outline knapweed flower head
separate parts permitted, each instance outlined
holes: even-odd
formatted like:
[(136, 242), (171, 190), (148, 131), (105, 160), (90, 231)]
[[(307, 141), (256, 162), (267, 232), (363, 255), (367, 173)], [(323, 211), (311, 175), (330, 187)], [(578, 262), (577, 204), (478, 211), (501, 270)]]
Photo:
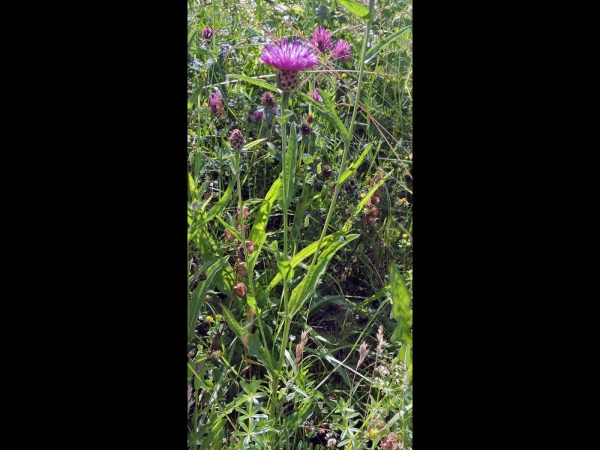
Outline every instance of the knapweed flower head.
[(273, 94), (273, 93), (267, 91), (262, 95), (261, 100), (261, 105), (266, 107), (273, 108), (275, 105), (275, 98)]
[(311, 96), (314, 100), (318, 102), (322, 102), (323, 100), (319, 93), (318, 93), (317, 89), (314, 89), (312, 94)]
[(313, 50), (302, 43), (295, 37), (290, 40), (286, 36), (280, 44), (269, 44), (264, 47), (262, 52), (261, 61), (278, 69), (279, 69), (278, 76), (280, 87), (284, 92), (290, 92), (296, 89), (298, 78), (298, 72), (317, 65), (318, 59)]
[(312, 130), (308, 123), (303, 123), (300, 127), (300, 131), (302, 135), (306, 135), (310, 134)]
[(340, 40), (336, 42), (336, 43), (332, 52), (332, 56), (334, 60), (347, 61), (351, 61), (350, 52), (351, 54), (349, 43), (344, 40)]
[(234, 129), (229, 138), (229, 142), (230, 146), (234, 149), (238, 149), (242, 147), (244, 144), (244, 137), (242, 133), (239, 129)]
[(202, 34), (202, 38), (206, 40), (211, 40), (213, 36), (213, 32), (211, 28), (207, 27), (203, 29)]
[(215, 93), (211, 93), (209, 97), (209, 109), (210, 113), (214, 114), (218, 111), (219, 107), (219, 104), (223, 104), (220, 96), (216, 91)]
[(264, 114), (262, 110), (261, 110), (248, 114), (248, 118), (250, 121), (261, 122), (263, 119), (263, 114)]
[(331, 41), (331, 33), (325, 27), (317, 26), (312, 36), (311, 43), (316, 47), (322, 52), (324, 53), (332, 49), (333, 45)]

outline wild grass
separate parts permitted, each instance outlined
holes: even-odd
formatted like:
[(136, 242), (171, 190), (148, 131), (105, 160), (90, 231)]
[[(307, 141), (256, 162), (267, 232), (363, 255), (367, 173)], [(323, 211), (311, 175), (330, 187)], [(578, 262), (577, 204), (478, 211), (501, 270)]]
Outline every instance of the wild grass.
[[(306, 2), (245, 0), (188, 1), (188, 230), (189, 280), (188, 319), (188, 447), (194, 449), (373, 449), (412, 448), (412, 1), (310, 0)], [(287, 94), (279, 88), (275, 69), (260, 60), (265, 45), (293, 35), (309, 46), (317, 24), (331, 31), (333, 43), (343, 39), (351, 45), (350, 61), (333, 60), (332, 51), (318, 53), (319, 65), (300, 72), (297, 90)], [(312, 98), (316, 88), (323, 100)]]

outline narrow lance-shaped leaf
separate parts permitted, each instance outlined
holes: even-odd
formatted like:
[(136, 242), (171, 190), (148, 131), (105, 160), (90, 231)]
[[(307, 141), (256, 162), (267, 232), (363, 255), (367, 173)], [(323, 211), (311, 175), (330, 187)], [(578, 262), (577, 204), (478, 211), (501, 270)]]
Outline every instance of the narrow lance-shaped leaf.
[(280, 92), (278, 88), (267, 83), (266, 82), (256, 78), (254, 78), (239, 74), (228, 74), (228, 78), (238, 79), (274, 92), (278, 93)]
[(409, 31), (413, 27), (409, 26), (406, 26), (391, 35), (380, 41), (375, 45), (368, 50), (365, 55), (365, 63), (367, 63), (375, 56), (376, 56), (379, 51), (397, 39), (404, 33)]
[(237, 335), (241, 338), (247, 335), (247, 330), (242, 326), (239, 323), (234, 317), (228, 308), (222, 303), (221, 304), (222, 309), (226, 320), (230, 327), (235, 331)]
[[(364, 198), (359, 203), (353, 212), (353, 215), (356, 216), (360, 213), (370, 198), (372, 197), (379, 187), (383, 185), (385, 181), (390, 175), (386, 175), (384, 178), (374, 185)], [(343, 227), (342, 226), (342, 231), (346, 232), (350, 230), (353, 225), (352, 215), (345, 223)]]
[(272, 207), (277, 198), (281, 182), (281, 178), (277, 178), (267, 193), (256, 214), (249, 237), (249, 240), (255, 243), (255, 249), (249, 257), (247, 267), (250, 273), (254, 266), (265, 242), (266, 238), (266, 229)]
[[(311, 244), (299, 252), (290, 260), (291, 268), (293, 269), (301, 262), (305, 259), (314, 254), (316, 250), (318, 245), (318, 241)], [(321, 248), (322, 249), (326, 248), (330, 243), (337, 239), (345, 233), (345, 230), (331, 235), (326, 236), (323, 240)], [(277, 273), (273, 278), (269, 284), (267, 288), (267, 292), (273, 289), (282, 279), (281, 273)]]
[(390, 279), (391, 295), (393, 303), (390, 317), (396, 320), (398, 324), (391, 338), (393, 342), (401, 341), (403, 343), (412, 344), (412, 335), (410, 331), (412, 324), (412, 312), (410, 308), (410, 294), (405, 285), (405, 281), (396, 266), (393, 263), (390, 267)]
[(247, 344), (248, 342), (249, 355), (252, 356), (252, 355), (256, 356), (261, 363), (272, 373), (274, 368), (270, 357), (265, 348), (263, 347), (259, 338), (259, 332), (258, 330), (253, 334), (249, 334)]
[(338, 0), (339, 4), (343, 6), (348, 9), (351, 13), (357, 17), (364, 19), (366, 21), (370, 20), (369, 8), (362, 4), (352, 0)]
[(190, 313), (188, 325), (188, 339), (193, 339), (195, 327), (198, 319), (200, 308), (206, 294), (212, 286), (214, 276), (218, 273), (229, 258), (228, 256), (214, 262), (206, 271), (206, 279), (196, 287), (192, 294), (190, 309)]
[(332, 243), (329, 247), (322, 252), (317, 262), (308, 272), (303, 280), (292, 292), (289, 302), (289, 309), (292, 316), (296, 314), (310, 297), (314, 291), (321, 276), (334, 255), (337, 251), (358, 237), (358, 234), (347, 235), (345, 240)]
[(358, 159), (356, 159), (344, 173), (340, 177), (337, 183), (341, 186), (344, 181), (353, 173), (358, 169), (366, 157), (370, 150), (373, 144), (368, 144)]
[(187, 104), (187, 109), (191, 109), (194, 105), (199, 96), (199, 95), (202, 90), (204, 86), (202, 81), (199, 81), (199, 85), (198, 86), (190, 96), (188, 99)]
[[(222, 257), (223, 253), (219, 246), (211, 237), (206, 226), (199, 228), (198, 232), (194, 238), (194, 242), (200, 250), (203, 261), (209, 260)], [(233, 290), (234, 274), (233, 268), (227, 263), (218, 274), (214, 277), (214, 282), (220, 292), (228, 296), (230, 296)]]
[(412, 376), (412, 360), (410, 352), (412, 345), (412, 334), (410, 330), (412, 326), (412, 313), (410, 306), (411, 296), (405, 285), (405, 281), (396, 266), (393, 263), (390, 268), (390, 279), (391, 295), (393, 303), (390, 317), (396, 320), (398, 324), (390, 339), (393, 342), (401, 341), (402, 345), (399, 354), (400, 359), (406, 363), (409, 373), (409, 377)]
[(294, 181), (296, 169), (297, 150), (296, 127), (294, 121), (291, 124), (291, 129), (286, 150), (283, 170), (285, 170), (285, 174), (287, 185), (284, 190), (282, 184), (282, 207), (289, 207), (293, 190), (295, 185)]

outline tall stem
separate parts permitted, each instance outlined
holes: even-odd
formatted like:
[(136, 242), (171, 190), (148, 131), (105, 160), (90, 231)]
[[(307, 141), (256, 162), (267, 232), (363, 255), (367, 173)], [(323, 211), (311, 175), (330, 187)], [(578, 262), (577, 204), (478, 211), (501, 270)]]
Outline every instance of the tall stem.
[[(291, 319), (288, 308), (289, 297), (287, 276), (283, 276), (284, 323), (284, 329), (282, 337), (282, 345), (277, 369), (273, 375), (273, 379), (271, 395), (271, 415), (275, 417), (275, 409), (277, 402), (277, 391), (279, 380), (279, 375), (283, 365), (285, 350), (287, 346)], [(281, 131), (282, 141), (281, 146), (282, 150), (283, 174), (283, 216), (284, 234), (283, 255), (284, 261), (288, 261), (288, 200), (289, 196), (286, 170), (287, 152), (287, 122), (281, 125)], [(289, 92), (283, 92), (282, 99), (282, 115), (287, 111), (289, 102)]]

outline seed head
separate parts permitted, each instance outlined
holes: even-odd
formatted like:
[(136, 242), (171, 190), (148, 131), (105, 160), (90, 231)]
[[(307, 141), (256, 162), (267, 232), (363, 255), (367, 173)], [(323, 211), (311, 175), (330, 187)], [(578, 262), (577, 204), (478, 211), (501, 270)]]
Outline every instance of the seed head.
[(361, 365), (368, 353), (367, 344), (366, 346), (366, 341), (364, 341), (359, 348), (359, 356), (360, 354), (359, 360), (357, 364), (357, 368)]
[(249, 277), (248, 276), (248, 272), (246, 266), (246, 262), (240, 262), (236, 267), (236, 271), (238, 274), (239, 275), (245, 278)]
[(233, 291), (237, 297), (242, 298), (246, 296), (247, 292), (247, 288), (244, 283), (239, 283), (233, 287)]

